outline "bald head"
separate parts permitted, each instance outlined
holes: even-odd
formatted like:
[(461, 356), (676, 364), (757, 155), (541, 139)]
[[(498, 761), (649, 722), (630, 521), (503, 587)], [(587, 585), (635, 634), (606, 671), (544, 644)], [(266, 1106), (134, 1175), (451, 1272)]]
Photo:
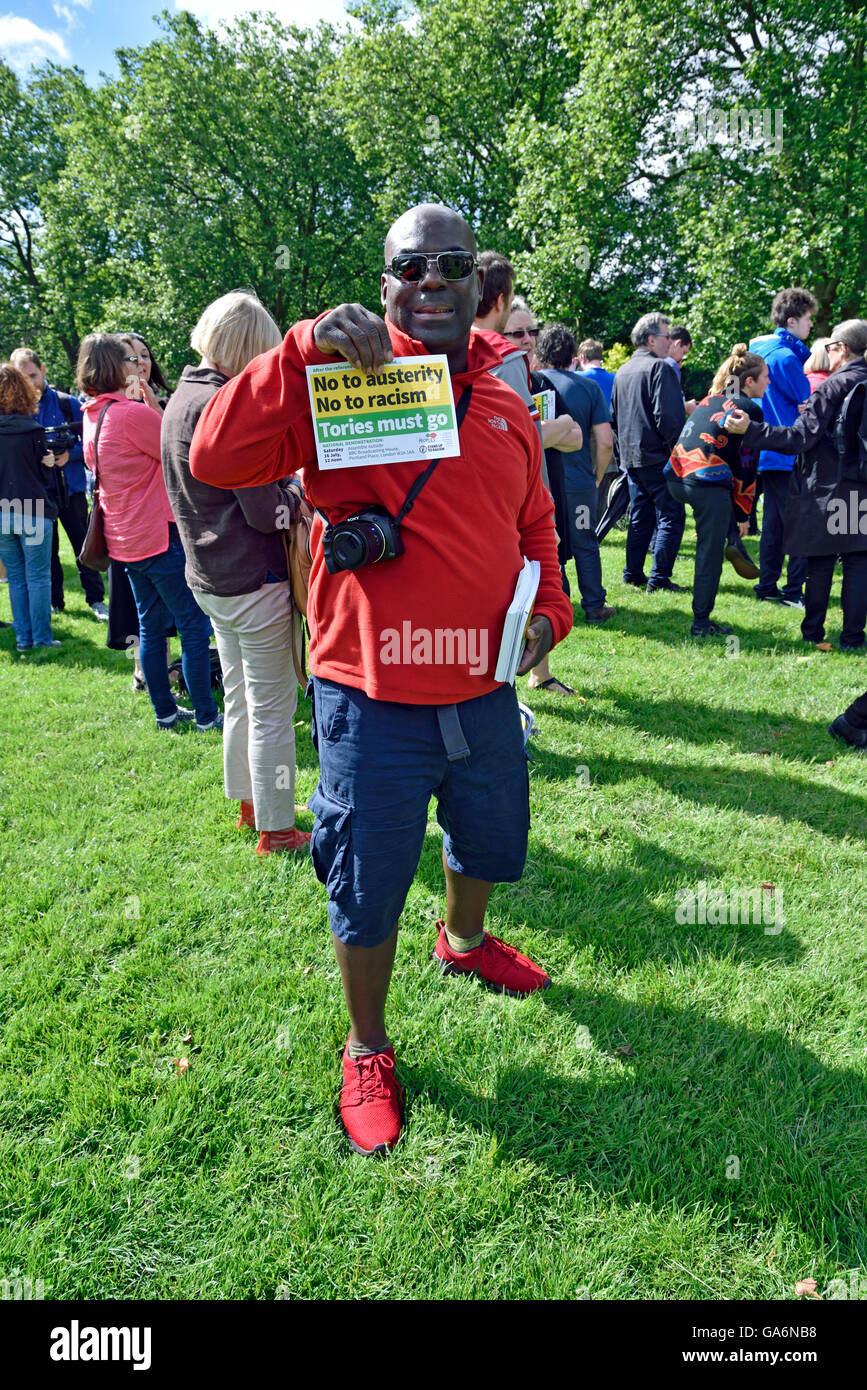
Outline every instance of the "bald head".
[(426, 239), (431, 234), (444, 241), (440, 249), (466, 249), (477, 255), (478, 250), (476, 239), (471, 227), (461, 215), (442, 204), (425, 203), (416, 206), (403, 213), (390, 228), (385, 241), (385, 260), (388, 264), (396, 253), (410, 250), (433, 249)]
[[(461, 215), (444, 205), (427, 203), (412, 208), (398, 218), (389, 230), (385, 243), (386, 270), (381, 279), (381, 300), (391, 321), (410, 337), (422, 343), (429, 353), (448, 355), (452, 372), (464, 371), (470, 334), (481, 292), (483, 270), (467, 262), (467, 272), (459, 279), (445, 279), (436, 258), (441, 252), (463, 252), (477, 257), (477, 242), (471, 227)], [(424, 253), (427, 259), (425, 274), (420, 280), (394, 274), (390, 268), (394, 256)], [(447, 275), (453, 268), (443, 261)]]

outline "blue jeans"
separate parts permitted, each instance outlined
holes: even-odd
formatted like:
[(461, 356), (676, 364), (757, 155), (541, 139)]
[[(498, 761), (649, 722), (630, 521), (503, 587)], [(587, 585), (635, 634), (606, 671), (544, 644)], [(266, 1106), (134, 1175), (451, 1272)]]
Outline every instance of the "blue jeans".
[(568, 541), (575, 564), (582, 608), (588, 616), (604, 605), (607, 592), (602, 583), (601, 557), (595, 531), (597, 520), (597, 490), (595, 486), (587, 490), (567, 491), (566, 497), (569, 517), (569, 534)]
[[(758, 597), (766, 597), (776, 593), (785, 557), (784, 534), (785, 515), (792, 475), (791, 471), (775, 469), (763, 471), (761, 475), (762, 484), (763, 506), (759, 561), (760, 579), (754, 590)], [(802, 590), (807, 574), (807, 557), (790, 556), (786, 582), (782, 589), (783, 598), (796, 600), (802, 598)]]
[(197, 721), (202, 724), (213, 720), (218, 712), (211, 690), (209, 644), (211, 622), (197, 604), (184, 576), (186, 562), (176, 525), (169, 526), (169, 544), (167, 550), (157, 555), (126, 564), (139, 618), (140, 636), (140, 661), (157, 719), (169, 719), (178, 708), (169, 683), (166, 662), (166, 638), (174, 623), (181, 638), (183, 674), (194, 705)]
[(53, 639), (50, 619), (51, 613), (51, 552), (53, 532), (53, 522), (45, 521), (34, 529), (34, 534), (28, 534), (14, 518), (4, 519), (5, 525), (11, 527), (0, 532), (0, 556), (5, 566), (9, 582), (9, 594), (17, 646), (22, 647), (49, 645)]
[(641, 580), (648, 551), (655, 527), (657, 533), (653, 553), (653, 563), (649, 579), (651, 583), (664, 579), (671, 579), (673, 566), (678, 554), (685, 524), (685, 509), (683, 504), (670, 495), (664, 473), (664, 465), (660, 463), (627, 470), (631, 509), (626, 544), (626, 562), (623, 574), (625, 582), (637, 582)]

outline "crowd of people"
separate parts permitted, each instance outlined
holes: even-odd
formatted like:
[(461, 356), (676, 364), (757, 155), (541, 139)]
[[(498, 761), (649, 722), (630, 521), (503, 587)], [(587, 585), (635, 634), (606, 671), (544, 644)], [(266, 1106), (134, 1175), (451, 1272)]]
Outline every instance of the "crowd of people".
[[(539, 583), (517, 675), (567, 700), (576, 692), (550, 670), (549, 655), (571, 630), (570, 559), (587, 624), (608, 623), (617, 615), (602, 581), (600, 542), (616, 515), (628, 515), (623, 582), (648, 594), (685, 588), (673, 579), (689, 506), (696, 526), (691, 636), (703, 640), (732, 630), (712, 617), (725, 559), (755, 584), (755, 599), (800, 610), (803, 641), (822, 646), (835, 564), (843, 567), (841, 651), (856, 652), (867, 646), (867, 322), (850, 318), (807, 347), (817, 302), (804, 288), (783, 289), (770, 306), (773, 331), (733, 345), (703, 399), (684, 398), (681, 374), (693, 337), (661, 312), (643, 314), (632, 330), (633, 353), (615, 375), (603, 367), (603, 344), (556, 323), (540, 327), (504, 255), (479, 249), (465, 219), (439, 204), (406, 212), (388, 231), (380, 290), (384, 318), (355, 303), (297, 323), (284, 335), (254, 294), (235, 290), (206, 307), (189, 340), (199, 359), (170, 391), (145, 340), (137, 333), (91, 333), (81, 343), (74, 396), (50, 387), (36, 350), (20, 347), (0, 369), (0, 558), (5, 563), (17, 651), (60, 648), (50, 618), (64, 603), (56, 537), (62, 524), (77, 557), (86, 545), (89, 490), (105, 541), (108, 603), (101, 574), (78, 560), (79, 584), (111, 647), (136, 652), (133, 686), (150, 697), (157, 728), (223, 732), (224, 793), (239, 804), (238, 827), (258, 830), (257, 854), (308, 850), (323, 885), (351, 1027), (344, 1053), (340, 1114), (351, 1145), (365, 1155), (393, 1148), (403, 1124), (403, 1095), (384, 1018), (401, 913), (421, 855), (431, 795), (442, 827), (446, 909), (431, 954), (444, 974), (477, 977), (494, 990), (521, 998), (552, 983), (542, 967), (484, 929), (492, 884), (521, 879), (530, 817), (524, 724), (515, 685), (494, 679), (499, 635), (525, 559), (538, 563)], [(445, 354), (457, 409), (461, 456), (440, 460), (436, 474), (411, 461), (345, 469), (319, 468), (306, 368), (333, 362), (376, 374), (394, 358)], [(320, 761), (312, 835), (294, 826), (297, 604), (293, 603), (287, 535), (304, 497), (316, 512), (308, 601), (313, 741)], [(335, 525), (357, 516), (400, 518), (401, 546), (341, 567), (327, 564), (321, 542)], [(453, 641), (442, 660), (383, 658), (382, 634), (408, 625), (411, 633), (492, 634), (487, 661), (469, 665)], [(834, 720), (830, 732), (867, 752), (867, 694)], [(182, 678), (193, 709), (179, 705), (170, 681), (168, 638), (180, 636)], [(219, 657), (225, 710), (214, 701), (211, 635)], [(762, 502), (758, 566), (745, 548)]]

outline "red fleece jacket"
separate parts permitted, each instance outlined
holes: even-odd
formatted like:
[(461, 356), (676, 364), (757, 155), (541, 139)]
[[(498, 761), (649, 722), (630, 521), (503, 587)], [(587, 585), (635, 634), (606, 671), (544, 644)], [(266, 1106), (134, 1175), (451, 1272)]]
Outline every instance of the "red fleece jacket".
[[(372, 698), (415, 704), (445, 704), (477, 697), (498, 687), (493, 677), (505, 616), (525, 556), (541, 563), (541, 580), (534, 612), (548, 617), (557, 643), (571, 630), (572, 602), (563, 594), (549, 496), (541, 481), (541, 450), (536, 430), (516, 392), (490, 375), (499, 355), (475, 331), (470, 337), (468, 370), (451, 378), (456, 404), (465, 386), (472, 384), (471, 402), (460, 433), (461, 457), (441, 460), (402, 526), (405, 553), (397, 559), (329, 576), (320, 546), (321, 522), (316, 524), (308, 609), (311, 630), (310, 665), (316, 676), (362, 689)], [(395, 515), (425, 464), (413, 462), (322, 471), (317, 466), (305, 366), (339, 360), (316, 349), (313, 336), (318, 319), (298, 322), (277, 348), (257, 358), (219, 390), (204, 407), (192, 441), (190, 463), (193, 476), (212, 485), (233, 488), (266, 484), (302, 470), (308, 499), (333, 522), (371, 505), (383, 505)], [(386, 320), (395, 357), (427, 355), (425, 348)]]

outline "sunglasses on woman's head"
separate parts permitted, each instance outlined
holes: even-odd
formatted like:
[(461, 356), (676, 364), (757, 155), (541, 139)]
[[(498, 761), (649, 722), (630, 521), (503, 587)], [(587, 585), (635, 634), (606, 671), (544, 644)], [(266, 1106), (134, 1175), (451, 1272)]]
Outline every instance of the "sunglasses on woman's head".
[(409, 284), (420, 283), (425, 277), (431, 264), (435, 262), (442, 280), (453, 282), (467, 278), (478, 264), (476, 258), (469, 252), (457, 251), (433, 254), (421, 253), (402, 253), (395, 256), (385, 267), (385, 271), (393, 275), (403, 283)]

